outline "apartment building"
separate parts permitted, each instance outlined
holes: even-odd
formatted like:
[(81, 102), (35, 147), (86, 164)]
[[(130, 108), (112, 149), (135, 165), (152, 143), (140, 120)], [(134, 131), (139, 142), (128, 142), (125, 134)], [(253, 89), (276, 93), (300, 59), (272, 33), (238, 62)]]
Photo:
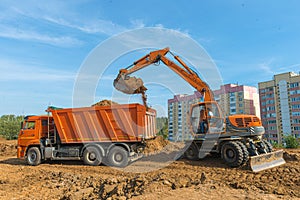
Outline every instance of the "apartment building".
[[(221, 85), (220, 89), (214, 91), (216, 101), (219, 103), (221, 109), (226, 116), (232, 114), (252, 114), (260, 116), (259, 102), (259, 98), (257, 88), (248, 86), (231, 84)], [(191, 95), (175, 95), (173, 99), (168, 99), (168, 110), (169, 136), (169, 140), (182, 141), (191, 138), (190, 129), (187, 119), (187, 113), (190, 109), (190, 105), (196, 103), (200, 101), (202, 96), (199, 92), (195, 92)]]
[(242, 85), (232, 84), (227, 84), (220, 86), (220, 89), (213, 91), (215, 96), (215, 98), (223, 112), (225, 116), (226, 116), (234, 114), (251, 114), (253, 115), (260, 116), (259, 99), (259, 95), (256, 87)]
[(199, 102), (202, 96), (199, 92), (193, 92), (195, 93), (191, 95), (183, 94), (175, 95), (173, 99), (169, 99), (168, 102), (168, 130), (169, 132), (168, 139), (172, 141), (181, 141), (185, 140), (190, 139), (192, 138), (190, 132), (187, 119), (187, 112), (189, 112), (190, 106), (192, 104)]
[(259, 83), (260, 106), (261, 112), (261, 117), (264, 128), (265, 126), (266, 132), (265, 137), (270, 141), (274, 141), (282, 144), (284, 135), (293, 135), (297, 138), (300, 138), (300, 75), (296, 73), (292, 72), (285, 73), (274, 75), (272, 80), (267, 81)]

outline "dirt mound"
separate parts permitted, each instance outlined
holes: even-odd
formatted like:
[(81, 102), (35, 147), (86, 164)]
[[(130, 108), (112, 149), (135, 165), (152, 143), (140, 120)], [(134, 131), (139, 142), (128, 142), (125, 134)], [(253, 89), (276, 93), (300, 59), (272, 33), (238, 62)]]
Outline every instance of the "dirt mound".
[(283, 156), (286, 162), (287, 161), (300, 161), (300, 155), (296, 153), (294, 153), (291, 151), (285, 151), (283, 155)]
[(17, 142), (15, 140), (7, 141), (4, 139), (3, 138), (0, 142), (0, 156), (16, 156), (16, 148)]
[(163, 148), (169, 144), (169, 141), (164, 139), (162, 136), (157, 136), (156, 138), (149, 140), (146, 141), (146, 146), (144, 150), (144, 153), (147, 154), (155, 153), (160, 152)]
[(119, 104), (115, 102), (110, 100), (103, 100), (101, 101), (100, 101), (92, 105), (93, 106), (107, 106), (115, 105)]
[[(0, 170), (1, 174), (0, 179), (0, 199), (68, 199), (72, 200), (81, 199), (181, 199), (262, 199), (300, 199), (300, 178), (298, 175), (300, 172), (300, 149), (285, 150), (284, 158), (286, 159), (287, 163), (281, 166), (263, 171), (258, 173), (253, 173), (249, 169), (239, 168), (230, 168), (218, 158), (208, 157), (202, 160), (194, 161), (183, 159), (177, 160), (157, 170), (150, 171), (143, 173), (137, 173), (137, 171), (127, 172), (122, 169), (115, 169), (104, 165), (98, 166), (86, 166), (81, 162), (62, 161), (50, 162), (45, 162), (38, 166), (27, 166), (24, 160), (17, 159), (15, 146), (18, 142), (14, 141), (0, 140), (0, 163)], [(159, 136), (147, 143), (146, 151), (151, 152), (168, 152), (178, 147), (179, 143), (168, 142)], [(144, 167), (161, 165), (160, 163), (146, 158), (145, 161), (140, 161), (136, 167)], [(169, 154), (164, 153), (163, 158)], [(153, 157), (152, 155), (145, 158)]]

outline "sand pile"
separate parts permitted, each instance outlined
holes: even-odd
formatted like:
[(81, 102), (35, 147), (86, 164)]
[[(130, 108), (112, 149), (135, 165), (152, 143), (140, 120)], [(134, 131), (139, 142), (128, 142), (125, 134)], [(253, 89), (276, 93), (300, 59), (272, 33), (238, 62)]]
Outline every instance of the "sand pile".
[(0, 140), (0, 156), (16, 156), (17, 154), (17, 148), (16, 150), (17, 141), (15, 140), (6, 140), (2, 138)]
[(157, 136), (156, 138), (149, 140), (146, 141), (146, 146), (143, 153), (147, 154), (151, 153), (160, 152), (163, 148), (169, 144), (169, 141), (164, 139), (162, 136)]
[(119, 104), (115, 102), (110, 100), (103, 100), (101, 101), (100, 101), (92, 105), (93, 106), (107, 106), (115, 105)]

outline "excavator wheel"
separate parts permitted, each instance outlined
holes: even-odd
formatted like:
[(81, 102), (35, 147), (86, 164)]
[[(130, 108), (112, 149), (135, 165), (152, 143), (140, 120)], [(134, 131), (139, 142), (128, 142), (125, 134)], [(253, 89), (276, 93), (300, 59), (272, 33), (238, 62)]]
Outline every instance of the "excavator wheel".
[(271, 143), (266, 140), (264, 140), (263, 143), (264, 143), (268, 153), (272, 152), (273, 151), (273, 147)]
[(241, 148), (243, 152), (243, 161), (241, 165), (242, 165), (248, 162), (249, 158), (249, 153), (245, 144), (240, 141), (236, 141), (236, 142)]
[(260, 141), (256, 143), (257, 150), (259, 154), (263, 154), (268, 153), (268, 149), (267, 146), (266, 146), (264, 141)]
[(233, 167), (237, 167), (241, 165), (243, 163), (244, 157), (243, 149), (240, 146), (236, 141), (227, 141), (222, 145), (221, 152), (221, 156), (228, 166)]
[(185, 152), (184, 154), (187, 159), (192, 160), (196, 160), (200, 159), (198, 157), (199, 151), (197, 147), (194, 143), (192, 143)]

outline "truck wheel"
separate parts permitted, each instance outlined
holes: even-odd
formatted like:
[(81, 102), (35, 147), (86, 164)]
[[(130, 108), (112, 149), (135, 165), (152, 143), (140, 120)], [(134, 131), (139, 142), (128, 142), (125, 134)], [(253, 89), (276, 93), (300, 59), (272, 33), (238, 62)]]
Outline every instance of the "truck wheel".
[(84, 151), (83, 154), (83, 158), (84, 164), (93, 166), (97, 166), (101, 164), (102, 160), (102, 156), (100, 152), (97, 147), (92, 146), (88, 146)]
[(128, 157), (128, 153), (124, 148), (117, 146), (115, 146), (109, 151), (108, 156), (107, 158), (110, 165), (116, 167), (120, 167), (122, 168), (127, 166), (129, 161)]
[(198, 160), (198, 156), (199, 152), (197, 147), (193, 144), (191, 144), (187, 150), (186, 150), (184, 154), (187, 159), (192, 160)]
[(27, 152), (27, 156), (26, 158), (27, 164), (34, 166), (39, 165), (41, 162), (41, 155), (40, 151), (38, 147), (31, 147)]
[(245, 144), (240, 141), (236, 141), (237, 144), (241, 147), (243, 154), (243, 162), (240, 164), (242, 165), (246, 163), (249, 159), (249, 153)]
[(264, 140), (263, 143), (264, 143), (268, 153), (272, 152), (273, 151), (273, 147), (271, 143), (266, 140)]
[(225, 161), (228, 166), (232, 167), (236, 167), (240, 166), (243, 162), (243, 152), (242, 148), (237, 144), (239, 143), (232, 141), (228, 141), (230, 142), (225, 142), (222, 147), (221, 152), (222, 159)]

